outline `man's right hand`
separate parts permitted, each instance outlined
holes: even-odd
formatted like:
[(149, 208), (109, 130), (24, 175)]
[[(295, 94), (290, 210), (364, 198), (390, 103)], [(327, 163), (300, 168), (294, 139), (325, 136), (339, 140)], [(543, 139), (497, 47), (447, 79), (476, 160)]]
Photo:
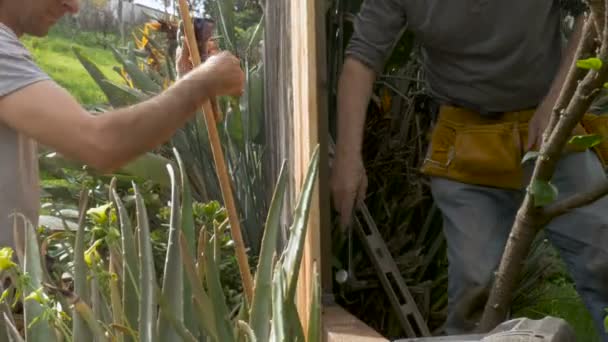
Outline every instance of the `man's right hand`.
[(335, 209), (339, 212), (340, 218), (340, 223), (343, 228), (351, 224), (352, 214), (354, 207), (363, 202), (366, 194), (368, 181), (362, 158), (360, 154), (349, 155), (345, 153), (336, 152), (336, 157), (333, 163), (330, 183), (333, 199)]
[(212, 97), (217, 96), (240, 96), (244, 93), (245, 76), (240, 64), (240, 60), (226, 50), (215, 55), (211, 56), (202, 64), (186, 77), (198, 78), (201, 77), (206, 81), (208, 94)]

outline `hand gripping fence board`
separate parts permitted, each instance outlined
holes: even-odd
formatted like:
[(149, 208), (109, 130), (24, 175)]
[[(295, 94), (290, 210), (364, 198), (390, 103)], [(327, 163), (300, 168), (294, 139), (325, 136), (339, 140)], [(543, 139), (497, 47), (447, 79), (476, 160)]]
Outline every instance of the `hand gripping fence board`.
[[(412, 295), (399, 271), (396, 263), (390, 252), (365, 204), (361, 203), (357, 208), (351, 224), (354, 227), (363, 243), (365, 249), (372, 262), (383, 287), (400, 322), (408, 337), (426, 337), (431, 336), (427, 325)], [(335, 147), (333, 140), (329, 137), (330, 162), (333, 158)]]

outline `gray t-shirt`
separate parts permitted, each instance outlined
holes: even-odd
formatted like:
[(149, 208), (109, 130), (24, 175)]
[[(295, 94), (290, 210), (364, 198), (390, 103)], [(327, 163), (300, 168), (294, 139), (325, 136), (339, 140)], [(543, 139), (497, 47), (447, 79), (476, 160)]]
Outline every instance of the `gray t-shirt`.
[(475, 0), (455, 1), (433, 0), (365, 0), (354, 22), (354, 32), (346, 53), (380, 72), (400, 31), (405, 27), (412, 31), (421, 44), (424, 69), (431, 94), (440, 101), (488, 112), (498, 112), (532, 108), (539, 104), (547, 93), (559, 67), (562, 49), (561, 20), (564, 8), (581, 13), (580, 0), (511, 0), (507, 1)]
[[(33, 140), (0, 122), (0, 247), (8, 246), (16, 247), (13, 231), (14, 219), (9, 216), (15, 212), (22, 214), (36, 227), (38, 223), (38, 216), (40, 203), (39, 194), (39, 182), (37, 150), (37, 143)], [(37, 67), (28, 51), (10, 29), (0, 23), (0, 99), (22, 88), (42, 80), (49, 80), (48, 76)], [(18, 230), (23, 232), (22, 218), (18, 218)]]

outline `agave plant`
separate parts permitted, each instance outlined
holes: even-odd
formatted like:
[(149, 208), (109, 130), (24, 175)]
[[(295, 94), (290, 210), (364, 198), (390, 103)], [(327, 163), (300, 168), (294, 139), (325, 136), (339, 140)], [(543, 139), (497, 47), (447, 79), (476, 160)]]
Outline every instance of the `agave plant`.
[[(243, 66), (246, 71), (246, 91), (242, 98), (219, 98), (219, 107), (226, 117), (218, 126), (239, 209), (243, 220), (245, 240), (254, 254), (258, 254), (262, 235), (259, 229), (263, 224), (268, 207), (264, 190), (265, 182), (262, 161), (264, 151), (262, 126), (263, 110), (263, 67), (254, 51), (259, 44), (263, 25), (263, 18), (254, 26), (247, 29), (245, 33), (237, 34), (235, 28), (229, 24), (234, 16), (234, 9), (224, 2), (213, 2), (213, 6), (220, 6), (222, 10), (218, 12), (223, 39), (222, 47), (242, 57)], [(117, 64), (115, 69), (123, 78), (123, 84), (110, 81), (96, 65), (78, 49), (73, 49), (76, 56), (106, 96), (110, 107), (120, 107), (135, 104), (163, 90), (175, 81), (176, 73), (171, 40), (153, 30), (161, 24), (154, 25), (147, 23), (139, 34), (134, 33), (135, 45), (131, 44), (123, 48), (112, 48)], [(221, 193), (208, 140), (205, 120), (200, 112), (173, 136), (170, 142), (153, 153), (148, 153), (122, 169), (120, 173), (147, 179), (151, 179), (168, 188), (170, 180), (158, 165), (173, 157), (172, 149), (177, 148), (185, 162), (187, 174), (192, 186), (192, 195), (199, 201), (221, 200)], [(103, 112), (108, 107), (98, 106), (96, 111)], [(47, 157), (42, 163), (53, 164)], [(171, 26), (163, 21), (165, 26)]]
[[(27, 341), (197, 341), (202, 338), (211, 341), (304, 341), (307, 334), (312, 342), (319, 339), (320, 302), (318, 272), (313, 277), (314, 298), (311, 304), (310, 331), (304, 332), (295, 304), (295, 296), (313, 188), (318, 174), (318, 149), (312, 156), (294, 215), (289, 242), (283, 251), (276, 250), (282, 199), (285, 192), (287, 172), (284, 164), (276, 186), (266, 222), (259, 262), (256, 269), (254, 296), (251, 303), (243, 302), (237, 315), (230, 314), (222, 287), (218, 266), (222, 257), (218, 250), (219, 228), (210, 233), (201, 228), (197, 239), (188, 180), (179, 153), (175, 150), (178, 173), (172, 163), (166, 164), (171, 183), (171, 208), (166, 255), (160, 283), (157, 278), (153, 260), (148, 213), (139, 187), (133, 182), (136, 208), (135, 226), (113, 182), (110, 187), (110, 195), (120, 227), (119, 234), (87, 244), (85, 240), (88, 191), (82, 191), (79, 225), (75, 240), (74, 254), (73, 287), (53, 282), (46, 272), (40, 257), (40, 247), (36, 230), (30, 223), (26, 231), (26, 243), (20, 267), (11, 262), (11, 250), (0, 250), (0, 269), (11, 285), (3, 292), (0, 307), (3, 316), (0, 333), (0, 341), (23, 341), (9, 307), (23, 297), (24, 304), (24, 336)], [(99, 251), (104, 246), (106, 253)]]

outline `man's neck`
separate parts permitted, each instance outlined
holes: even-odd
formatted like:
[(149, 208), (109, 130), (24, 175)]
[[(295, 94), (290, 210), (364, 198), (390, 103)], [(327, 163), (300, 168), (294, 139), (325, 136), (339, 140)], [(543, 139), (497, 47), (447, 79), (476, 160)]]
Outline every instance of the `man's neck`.
[(17, 16), (13, 15), (14, 11), (9, 8), (4, 8), (7, 6), (0, 6), (0, 24), (2, 24), (11, 30), (17, 37), (21, 37), (23, 34), (23, 30), (20, 29), (19, 21)]

